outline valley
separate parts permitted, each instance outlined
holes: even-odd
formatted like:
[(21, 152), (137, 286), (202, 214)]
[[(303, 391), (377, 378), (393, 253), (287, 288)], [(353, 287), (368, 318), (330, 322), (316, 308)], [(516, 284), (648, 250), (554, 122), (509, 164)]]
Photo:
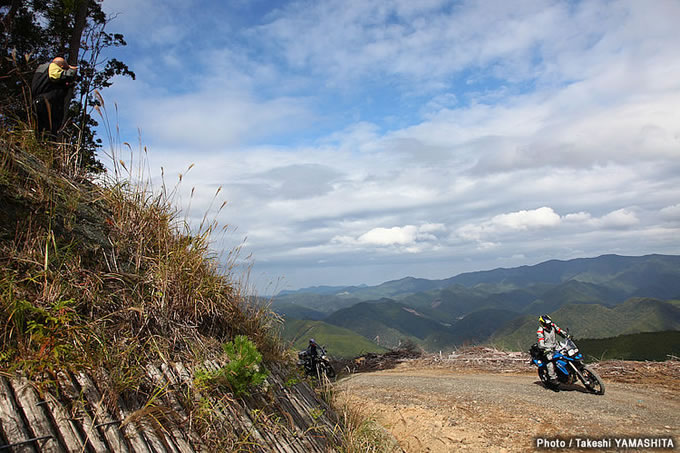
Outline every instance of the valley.
[[(651, 255), (636, 257), (605, 255), (599, 257), (564, 261), (552, 260), (532, 266), (466, 273), (445, 280), (431, 280), (409, 277), (374, 286), (320, 287), (284, 292), (273, 298), (272, 308), (285, 319), (284, 339), (293, 342), (300, 340), (301, 330), (292, 328), (290, 324), (309, 330), (305, 322), (315, 321), (315, 331), (334, 330), (333, 340), (329, 342), (322, 337), (316, 339), (324, 342), (341, 357), (351, 357), (357, 348), (351, 350), (338, 344), (361, 343), (363, 352), (375, 352), (364, 341), (371, 341), (375, 348), (394, 348), (405, 342), (411, 342), (430, 352), (445, 351), (465, 344), (491, 344), (512, 350), (525, 351), (535, 340), (536, 316), (547, 313), (563, 328), (569, 328), (572, 335), (580, 339), (602, 339), (645, 332), (680, 331), (680, 255)], [(679, 352), (676, 345), (666, 351), (660, 351), (662, 356)], [(347, 336), (342, 342), (338, 338), (336, 328), (342, 328)]]

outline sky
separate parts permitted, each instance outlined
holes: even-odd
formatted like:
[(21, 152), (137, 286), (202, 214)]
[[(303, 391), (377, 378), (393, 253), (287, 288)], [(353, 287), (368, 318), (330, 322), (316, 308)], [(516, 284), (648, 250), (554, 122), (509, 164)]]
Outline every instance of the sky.
[(110, 52), (136, 72), (136, 80), (116, 78), (113, 86), (102, 92), (113, 125), (121, 134), (112, 146), (125, 158), (128, 146), (146, 148), (147, 164), (158, 186), (162, 169), (168, 186), (182, 178), (176, 202), (195, 229), (205, 215), (228, 229), (213, 237), (215, 252), (226, 262), (230, 250), (238, 247), (242, 272), (250, 265), (249, 284), (261, 294), (319, 285), (372, 285), (409, 276), (440, 280), (465, 272), (608, 254), (680, 254), (680, 26), (679, 0), (498, 1), (392, 0), (235, 1), (157, 0), (104, 0), (103, 8), (113, 19), (106, 30), (124, 35), (128, 45)]

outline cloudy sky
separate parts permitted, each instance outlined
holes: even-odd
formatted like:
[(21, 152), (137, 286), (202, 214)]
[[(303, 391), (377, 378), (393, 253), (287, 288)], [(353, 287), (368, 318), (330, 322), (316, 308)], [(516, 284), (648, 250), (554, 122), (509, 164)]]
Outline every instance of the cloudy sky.
[(115, 17), (107, 31), (123, 33), (129, 45), (114, 52), (136, 72), (137, 80), (118, 79), (103, 94), (109, 106), (115, 101), (122, 141), (146, 146), (151, 170), (157, 177), (162, 166), (169, 182), (195, 164), (183, 178), (178, 202), (195, 226), (209, 209), (216, 190), (221, 187), (211, 212), (225, 200), (228, 204), (216, 217), (230, 229), (214, 240), (217, 251), (243, 243), (242, 256), (252, 255), (251, 283), (262, 293), (316, 285), (375, 284), (404, 277), (445, 278), (463, 272), (606, 254), (680, 253), (680, 26), (680, 1), (565, 1), (327, 0), (289, 1), (105, 0), (104, 9)]

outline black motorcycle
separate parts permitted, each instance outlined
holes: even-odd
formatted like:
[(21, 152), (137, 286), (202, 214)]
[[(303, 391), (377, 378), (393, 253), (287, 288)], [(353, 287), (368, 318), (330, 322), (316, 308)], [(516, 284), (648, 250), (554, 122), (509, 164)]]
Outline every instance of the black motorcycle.
[(547, 387), (550, 387), (547, 366), (549, 358), (553, 361), (555, 365), (555, 369), (559, 382), (569, 385), (573, 384), (577, 379), (581, 381), (587, 390), (594, 394), (603, 395), (605, 392), (605, 387), (603, 382), (600, 377), (583, 363), (583, 356), (572, 339), (568, 337), (560, 343), (554, 352), (548, 353), (553, 355), (548, 358), (537, 344), (532, 345), (530, 352), (532, 358), (531, 362), (538, 367), (538, 375), (543, 384)]
[(306, 350), (298, 352), (298, 366), (304, 369), (306, 374), (309, 376), (320, 378), (321, 376), (325, 376), (331, 379), (335, 377), (336, 373), (325, 350), (323, 348), (319, 348), (320, 350), (316, 357), (312, 357)]

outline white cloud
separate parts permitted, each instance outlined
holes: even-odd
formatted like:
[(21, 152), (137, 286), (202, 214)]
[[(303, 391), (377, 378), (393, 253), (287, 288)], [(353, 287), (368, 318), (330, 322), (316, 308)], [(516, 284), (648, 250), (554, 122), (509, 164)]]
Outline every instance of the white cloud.
[[(330, 283), (315, 266), (336, 270), (329, 279), (350, 274), (348, 262), (357, 267), (353, 284), (372, 278), (374, 283), (426, 269), (443, 277), (488, 266), (528, 264), (544, 259), (612, 253), (680, 252), (677, 240), (677, 188), (680, 183), (680, 45), (680, 32), (676, 25), (680, 2), (659, 0), (654, 9), (636, 1), (548, 2), (490, 2), (324, 0), (285, 3), (261, 16), (224, 16), (224, 27), (199, 36), (212, 10), (182, 19), (162, 13), (152, 17), (156, 32), (167, 31), (164, 43), (148, 39), (137, 44), (137, 82), (115, 82), (113, 89), (134, 132), (139, 125), (152, 142), (153, 169), (163, 165), (172, 176), (196, 162), (184, 185), (197, 188), (190, 217), (200, 219), (218, 185), (229, 202), (220, 219), (248, 237), (249, 251), (273, 273), (292, 272), (302, 280), (314, 274), (318, 284)], [(140, 21), (160, 6), (157, 0), (142, 0), (138, 9), (128, 0), (113, 1), (135, 14), (122, 28), (132, 48)], [(187, 61), (186, 55), (192, 55), (183, 72), (176, 64)], [(224, 12), (230, 7), (213, 4), (215, 11)]]
[(331, 243), (338, 244), (348, 247), (397, 247), (397, 251), (403, 251), (409, 253), (418, 253), (423, 251), (437, 248), (439, 239), (436, 233), (442, 233), (446, 232), (446, 227), (441, 224), (434, 224), (426, 223), (418, 226), (412, 225), (397, 226), (388, 228), (384, 227), (376, 227), (369, 230), (356, 236), (338, 235), (332, 238)]
[(628, 209), (619, 209), (611, 212), (596, 221), (596, 225), (600, 225), (605, 228), (623, 228), (636, 225), (640, 222), (635, 213)]
[(365, 233), (358, 238), (358, 242), (364, 244), (368, 244), (384, 246), (391, 245), (405, 245), (414, 243), (416, 239), (417, 227), (411, 225), (407, 225), (403, 227), (381, 228), (375, 228)]
[(560, 224), (561, 218), (551, 207), (542, 207), (532, 210), (524, 210), (497, 215), (487, 221), (476, 224), (468, 224), (464, 225), (458, 229), (457, 234), (464, 239), (473, 240), (480, 240), (484, 237), (515, 230), (516, 231), (521, 231), (540, 228), (554, 227)]
[(523, 210), (516, 212), (495, 216), (490, 222), (499, 227), (506, 227), (511, 229), (522, 230), (543, 227), (553, 227), (559, 224), (561, 220), (560, 216), (554, 212), (552, 208), (546, 207), (542, 207), (534, 210)]
[(667, 206), (661, 209), (660, 213), (662, 218), (670, 220), (680, 220), (680, 204), (675, 205)]
[[(469, 241), (475, 241), (489, 245), (489, 239), (510, 236), (519, 237), (524, 232), (532, 231), (532, 235), (536, 234), (537, 230), (546, 230), (541, 234), (550, 234), (545, 231), (554, 230), (563, 231), (565, 235), (569, 231), (574, 231), (572, 227), (577, 227), (579, 231), (583, 232), (612, 229), (621, 229), (638, 225), (640, 221), (634, 212), (629, 209), (619, 209), (608, 213), (596, 219), (588, 212), (571, 213), (561, 216), (550, 207), (542, 207), (534, 210), (523, 210), (494, 216), (489, 220), (478, 223), (468, 223), (457, 229), (456, 236)], [(567, 227), (572, 228), (571, 230), (564, 229)]]

